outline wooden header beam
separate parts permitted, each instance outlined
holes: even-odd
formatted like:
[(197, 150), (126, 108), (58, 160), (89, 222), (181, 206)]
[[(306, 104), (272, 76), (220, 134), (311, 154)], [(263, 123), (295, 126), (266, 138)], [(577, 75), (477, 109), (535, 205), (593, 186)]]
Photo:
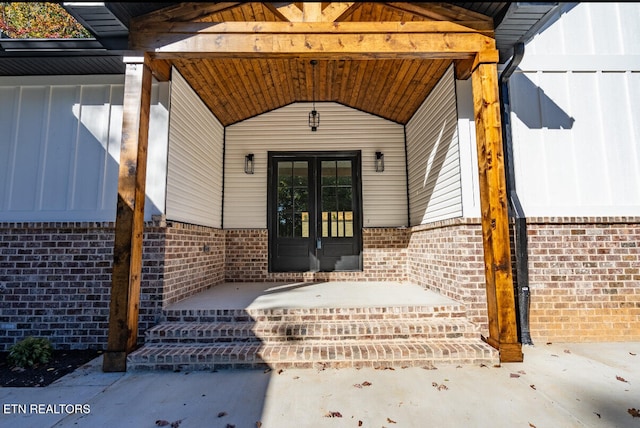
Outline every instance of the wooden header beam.
[(244, 57), (270, 56), (289, 57), (307, 56), (358, 59), (383, 58), (411, 58), (434, 59), (438, 58), (469, 59), (480, 53), (489, 52), (491, 57), (495, 51), (495, 39), (455, 22), (422, 22), (335, 23), (315, 22), (290, 23), (274, 22), (250, 23), (245, 22), (213, 23), (175, 23), (160, 27), (144, 27), (132, 33), (130, 46), (132, 50), (148, 52), (153, 58), (163, 59), (180, 58), (236, 57), (240, 54)]

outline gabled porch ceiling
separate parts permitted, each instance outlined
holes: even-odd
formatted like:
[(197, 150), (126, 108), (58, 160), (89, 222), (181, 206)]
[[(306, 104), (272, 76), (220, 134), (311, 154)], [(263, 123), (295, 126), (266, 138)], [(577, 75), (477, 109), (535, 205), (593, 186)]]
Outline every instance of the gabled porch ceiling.
[[(367, 2), (279, 3), (250, 2), (246, 3), (184, 3), (159, 10), (131, 20), (129, 49), (150, 52), (151, 58), (159, 60), (166, 71), (171, 64), (181, 73), (223, 125), (227, 126), (292, 103), (313, 101), (313, 71), (309, 60), (317, 59), (315, 99), (319, 102), (332, 101), (403, 124), (408, 122), (452, 62), (456, 65), (458, 78), (468, 78), (475, 56), (468, 52), (495, 51), (493, 36), (493, 18), (450, 3)], [(323, 46), (311, 45), (325, 43), (333, 36), (336, 43), (370, 44), (372, 53), (354, 55), (348, 50), (342, 55), (334, 45), (325, 52)], [(424, 32), (439, 46), (434, 46), (434, 51), (451, 47), (451, 52), (421, 56), (412, 51), (413, 39), (418, 37), (424, 46)], [(256, 49), (243, 54), (237, 54), (237, 40), (244, 40)], [(299, 54), (301, 43), (311, 47), (308, 54)], [(297, 45), (292, 54), (287, 51), (287, 44)], [(207, 51), (205, 44), (215, 48)], [(485, 46), (477, 47), (480, 39)], [(383, 46), (394, 48), (387, 52)], [(232, 43), (227, 54), (225, 47)]]

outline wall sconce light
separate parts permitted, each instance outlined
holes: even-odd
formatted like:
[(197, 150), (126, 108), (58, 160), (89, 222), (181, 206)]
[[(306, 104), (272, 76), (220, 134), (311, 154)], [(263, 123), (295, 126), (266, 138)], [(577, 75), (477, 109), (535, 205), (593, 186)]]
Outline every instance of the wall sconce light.
[(245, 156), (245, 160), (244, 171), (247, 174), (254, 174), (254, 153), (250, 153)]
[(378, 151), (375, 154), (375, 171), (378, 172), (383, 172), (385, 167), (384, 166), (384, 155), (382, 152)]

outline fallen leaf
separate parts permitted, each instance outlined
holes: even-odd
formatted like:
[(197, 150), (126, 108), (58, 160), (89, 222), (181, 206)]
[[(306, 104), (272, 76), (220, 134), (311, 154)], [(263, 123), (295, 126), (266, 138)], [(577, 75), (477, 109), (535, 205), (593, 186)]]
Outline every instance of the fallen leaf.
[(226, 428), (236, 428), (236, 426), (232, 424), (228, 424), (227, 423)]
[(262, 423), (259, 421), (257, 421), (256, 424), (256, 428), (260, 428), (262, 427)]
[(357, 388), (362, 389), (362, 385), (360, 384), (354, 384), (353, 386)]
[(515, 373), (511, 373), (510, 376), (510, 378), (519, 378), (520, 376), (520, 375)]
[(342, 414), (339, 412), (330, 411), (325, 414), (325, 417), (332, 418), (342, 418)]
[(285, 371), (283, 369), (279, 369), (281, 370), (277, 370), (279, 371), (276, 373), (281, 374)]
[(226, 416), (227, 416), (227, 413), (223, 411), (221, 413), (220, 411), (217, 415), (218, 419), (219, 418)]
[(439, 385), (437, 389), (440, 391), (443, 390), (447, 390), (449, 389), (446, 385), (442, 384), (440, 385)]
[(531, 388), (534, 390), (536, 390), (536, 388), (534, 384), (531, 384), (530, 387)]
[(358, 426), (360, 427), (363, 426), (363, 423), (360, 419), (358, 422)]
[(371, 386), (372, 384), (370, 382), (366, 381), (362, 383), (362, 386)]
[(630, 352), (628, 353), (632, 356), (636, 356), (638, 354)]
[[(170, 426), (172, 427), (170, 428), (178, 428), (180, 425), (182, 421), (183, 420), (178, 420), (173, 422), (172, 422)], [(235, 428), (234, 426), (233, 428)]]
[(403, 366), (400, 368), (405, 369), (409, 368), (407, 367), (409, 366)]
[(559, 357), (559, 356), (555, 354), (551, 354), (552, 357)]
[(633, 417), (640, 417), (640, 410), (639, 410), (635, 408), (630, 408), (632, 409), (628, 409), (628, 413)]
[(171, 423), (165, 420), (156, 420), (155, 424), (158, 426), (167, 426)]
[(527, 373), (523, 370), (521, 370), (516, 373), (518, 373), (524, 375)]
[(532, 428), (536, 428), (536, 426), (534, 424), (530, 423), (529, 422), (529, 426)]
[(546, 345), (550, 345), (553, 343), (551, 342), (546, 342)]
[(389, 418), (387, 418), (387, 422), (391, 424), (396, 424), (397, 422)]
[(438, 386), (439, 385), (435, 382), (432, 382), (432, 386), (437, 388)]
[(598, 412), (593, 412), (594, 414), (598, 416), (599, 420), (601, 418), (601, 414), (597, 413)]
[(562, 352), (569, 354), (572, 352), (568, 349), (566, 349)]
[(299, 376), (294, 376), (293, 379), (296, 380), (300, 378)]
[(619, 381), (623, 382), (628, 383), (628, 381), (622, 377), (618, 376), (616, 376), (616, 379)]

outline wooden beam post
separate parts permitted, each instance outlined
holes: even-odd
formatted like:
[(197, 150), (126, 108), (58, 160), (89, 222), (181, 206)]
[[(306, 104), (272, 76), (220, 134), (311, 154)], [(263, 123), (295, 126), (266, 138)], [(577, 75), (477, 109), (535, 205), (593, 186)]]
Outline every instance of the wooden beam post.
[(123, 118), (118, 186), (118, 193), (110, 307), (108, 341), (103, 363), (103, 372), (119, 372), (126, 371), (126, 355), (135, 348), (137, 340), (144, 224), (144, 210), (148, 133), (152, 76), (150, 68), (140, 59), (136, 58), (136, 62), (126, 64), (124, 95)]
[(491, 345), (499, 350), (501, 362), (519, 362), (523, 360), (522, 349), (517, 336), (516, 313), (511, 263), (506, 184), (502, 143), (497, 64), (480, 62), (472, 72), (472, 81), (478, 158), (484, 256), (489, 326), (489, 337), (485, 339)]

